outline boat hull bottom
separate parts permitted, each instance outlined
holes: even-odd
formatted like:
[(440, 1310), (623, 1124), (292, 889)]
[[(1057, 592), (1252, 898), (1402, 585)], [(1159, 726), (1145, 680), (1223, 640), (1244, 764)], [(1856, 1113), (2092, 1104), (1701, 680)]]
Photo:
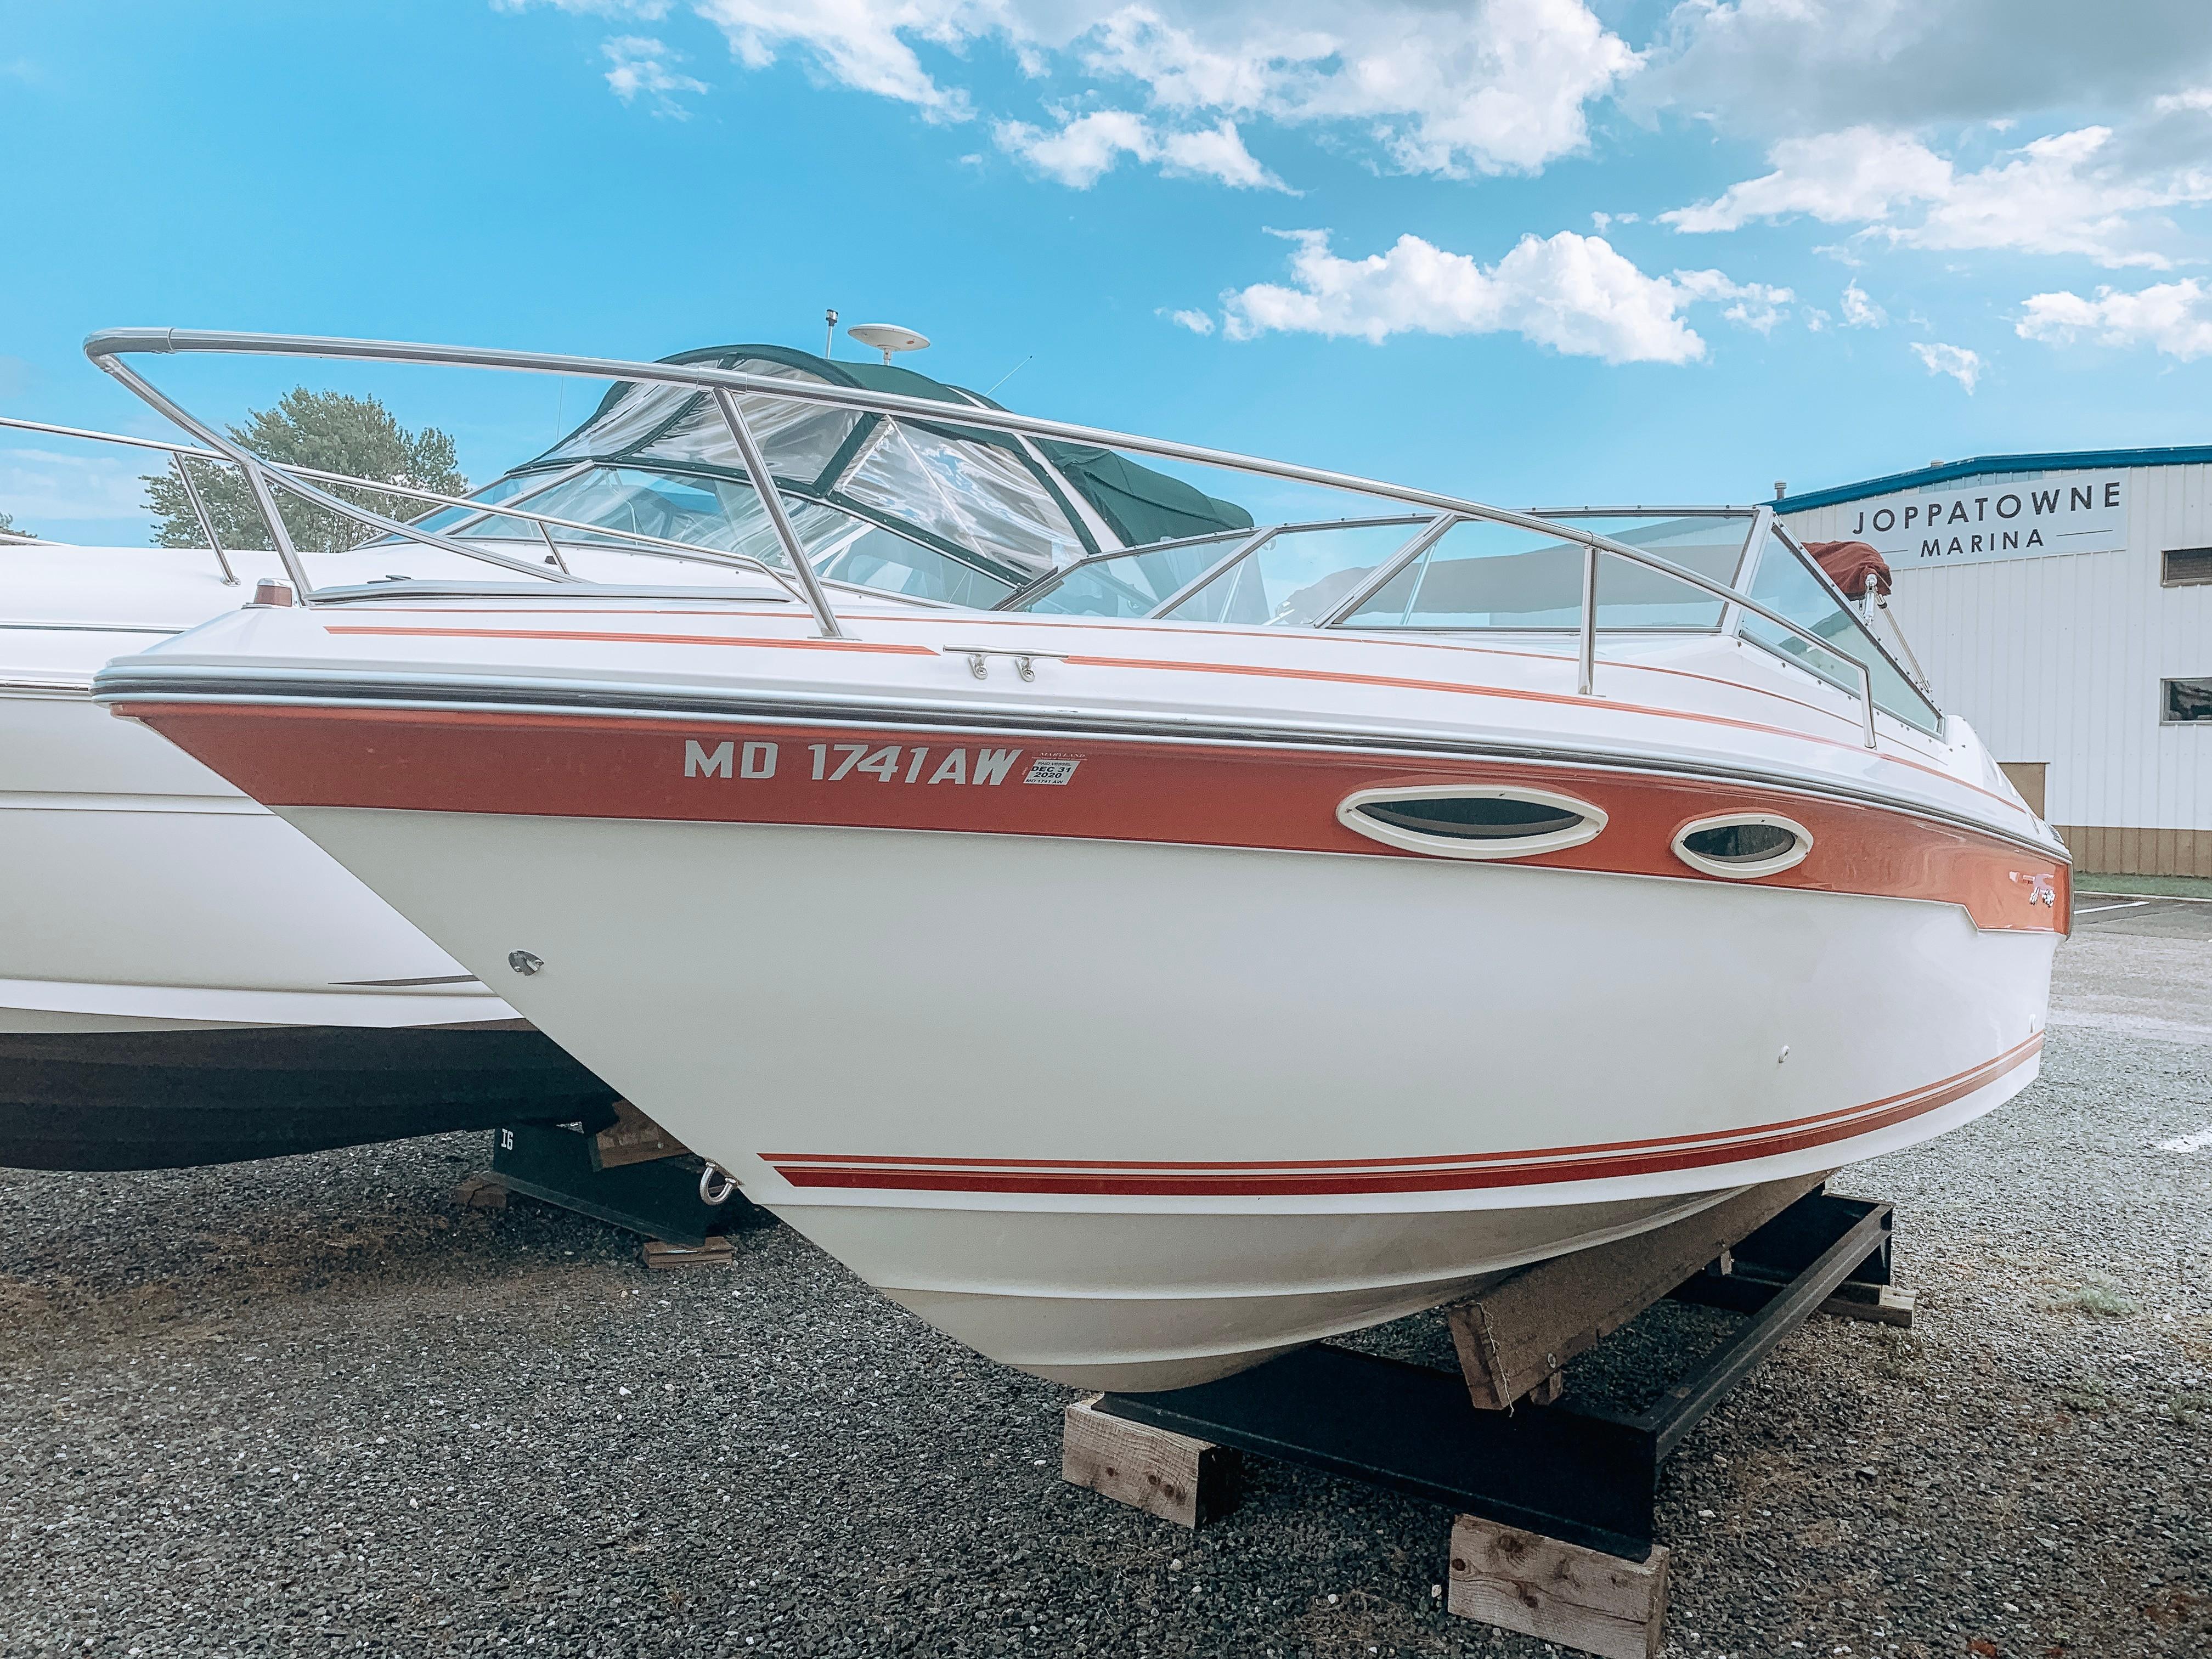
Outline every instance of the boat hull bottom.
[[(903, 1273), (876, 1284), (882, 1294), (955, 1339), (1018, 1369), (1066, 1386), (1122, 1392), (1167, 1391), (1218, 1379), (1310, 1343), (1396, 1319), (1473, 1294), (1515, 1268), (1678, 1222), (1735, 1194), (1733, 1188), (1601, 1202), (1396, 1213), (1152, 1213), (1133, 1231), (1127, 1218), (1035, 1212), (848, 1210), (776, 1203), (778, 1215), (835, 1254), (882, 1259), (868, 1236), (888, 1224), (929, 1245), (908, 1259), (963, 1262), (973, 1275), (967, 1288)], [(1012, 1283), (988, 1284), (973, 1271), (997, 1255)], [(1175, 1263), (1212, 1263), (1215, 1275), (1204, 1282), (1178, 1275)]]
[(190, 1167), (283, 1156), (522, 1121), (562, 1122), (606, 1118), (617, 1093), (539, 1031), (514, 1020), (493, 1025), (383, 1028), (270, 1026), (0, 1033), (0, 1166), (52, 1170), (115, 1170)]

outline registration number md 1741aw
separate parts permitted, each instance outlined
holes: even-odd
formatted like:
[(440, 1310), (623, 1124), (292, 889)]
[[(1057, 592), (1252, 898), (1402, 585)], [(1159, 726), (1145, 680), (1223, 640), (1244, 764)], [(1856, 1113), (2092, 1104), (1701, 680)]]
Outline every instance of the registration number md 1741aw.
[[(1024, 751), (1016, 749), (817, 742), (803, 745), (811, 781), (833, 783), (868, 779), (887, 784), (1000, 786), (1013, 775)], [(767, 780), (777, 777), (782, 745), (774, 741), (725, 741), (711, 746), (695, 739), (684, 740), (684, 769), (686, 778)], [(1065, 785), (1070, 781), (1080, 763), (1076, 758), (1037, 757), (1018, 776), (1024, 784)]]

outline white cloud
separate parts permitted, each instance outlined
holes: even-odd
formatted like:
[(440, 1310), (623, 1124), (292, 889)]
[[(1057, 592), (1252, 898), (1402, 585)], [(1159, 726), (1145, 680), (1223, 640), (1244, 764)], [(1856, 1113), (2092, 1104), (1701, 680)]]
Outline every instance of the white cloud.
[(2156, 94), (2212, 82), (2212, 9), (2199, 0), (2136, 0), (2106, 15), (2084, 10), (2079, 0), (1680, 0), (1659, 33), (1649, 70), (1627, 89), (1634, 108), (1710, 115), (1732, 131), (1769, 136), (1829, 132), (1859, 124), (1889, 129), (1999, 119), (2059, 108), (2135, 110)]
[(1212, 317), (1205, 311), (1194, 309), (1181, 309), (1165, 313), (1172, 323), (1200, 336), (1209, 336), (1214, 331), (1216, 325)]
[(1141, 162), (1155, 162), (1169, 175), (1206, 177), (1235, 187), (1282, 190), (1287, 187), (1248, 152), (1234, 124), (1224, 119), (1212, 129), (1179, 131), (1161, 130), (1129, 111), (1101, 110), (1064, 119), (1058, 130), (1048, 131), (1023, 122), (1000, 122), (993, 130), (998, 145), (1060, 183), (1079, 189), (1088, 188), (1127, 155)]
[(1795, 300), (1793, 289), (1756, 283), (1737, 283), (1717, 270), (1692, 271), (1677, 270), (1671, 279), (1692, 301), (1724, 304), (1723, 319), (1767, 335), (1787, 314), (1784, 307)]
[(1888, 319), (1887, 312), (1859, 287), (1855, 281), (1848, 281), (1840, 298), (1840, 309), (1844, 325), (1852, 327), (1881, 328), (1887, 325)]
[(1735, 283), (1718, 271), (1679, 272), (1671, 277), (1648, 276), (1601, 238), (1563, 231), (1546, 240), (1528, 234), (1494, 266), (1484, 267), (1470, 256), (1447, 252), (1415, 235), (1402, 235), (1387, 252), (1350, 260), (1333, 253), (1325, 230), (1281, 233), (1295, 244), (1289, 284), (1256, 284), (1224, 295), (1224, 332), (1237, 340), (1275, 331), (1361, 337), (1375, 343), (1401, 331), (1451, 336), (1511, 331), (1567, 355), (1598, 357), (1608, 362), (1688, 362), (1703, 357), (1707, 346), (1680, 315), (1692, 302), (1723, 302), (1735, 319), (1763, 330), (1791, 297), (1789, 290)]
[(767, 68), (786, 47), (800, 47), (816, 67), (845, 87), (908, 103), (937, 118), (966, 119), (972, 112), (964, 89), (941, 88), (925, 70), (911, 43), (916, 40), (952, 48), (1001, 31), (1020, 42), (1031, 37), (1015, 15), (1011, 0), (696, 0), (696, 10), (722, 30), (739, 63), (750, 70)]
[[(2148, 216), (2162, 208), (2212, 200), (2212, 170), (2184, 165), (2142, 173), (2109, 127), (2092, 126), (2034, 140), (1978, 171), (1963, 172), (1911, 137), (1864, 127), (1778, 143), (1769, 154), (1773, 172), (1735, 185), (1716, 199), (1660, 216), (1684, 233), (1730, 231), (1751, 221), (1806, 214), (1828, 223), (1856, 222), (1894, 245), (1957, 251), (1994, 249), (2086, 256), (2105, 265), (2166, 268), (2172, 261), (2150, 242), (2170, 227)], [(1899, 210), (1922, 205), (1918, 223), (1898, 222)]]
[[(1072, 70), (1119, 97), (1133, 85), (1194, 152), (1196, 134), (1247, 118), (1345, 125), (1368, 137), (1396, 168), (1452, 176), (1533, 170), (1587, 143), (1587, 108), (1635, 70), (1637, 56), (1579, 0), (1478, 0), (1442, 8), (1420, 0), (1382, 0), (1351, 8), (1327, 0), (695, 0), (696, 9), (723, 30), (740, 63), (757, 69), (794, 50), (836, 82), (956, 120), (973, 113), (967, 89), (939, 84), (916, 51), (921, 45), (957, 53), (987, 40), (1008, 48), (1028, 75)], [(1186, 170), (1236, 180), (1223, 167), (1192, 161)]]
[(1636, 68), (1637, 56), (1579, 0), (1481, 0), (1443, 8), (1404, 0), (1346, 6), (1322, 0), (1204, 6), (1126, 4), (1100, 18), (1079, 49), (1094, 75), (1135, 78), (1162, 108), (1268, 117), (1290, 123), (1344, 121), (1367, 129), (1399, 169), (1449, 176), (1534, 170), (1587, 143), (1586, 107)]
[(2015, 331), (2022, 338), (2063, 343), (2087, 333), (2100, 343), (2119, 346), (2150, 345), (2160, 353), (2187, 362), (2212, 354), (2212, 289), (2194, 277), (2151, 286), (2130, 294), (2102, 287), (2089, 299), (2067, 290), (2034, 295), (2025, 301)]
[(1288, 188), (1249, 153), (1234, 123), (1224, 118), (1211, 129), (1164, 133), (1158, 140), (1163, 168), (1168, 173), (1212, 178), (1233, 187), (1285, 190)]
[(152, 460), (137, 467), (108, 455), (94, 457), (29, 448), (0, 450), (0, 507), (34, 531), (58, 523), (148, 518), (139, 472), (158, 470)]
[(1949, 191), (1929, 210), (1921, 225), (1890, 232), (1897, 241), (1932, 249), (2015, 249), (2032, 252), (2080, 254), (2105, 265), (2167, 268), (2173, 261), (2145, 242), (2160, 227), (2131, 216), (2179, 204), (2212, 201), (2212, 173), (2191, 169), (2148, 178), (2132, 176), (2116, 155), (2110, 128), (2094, 126), (2034, 140), (2012, 154), (2013, 159), (1955, 179)]
[(1910, 348), (1931, 375), (1947, 375), (1956, 380), (1971, 396), (1985, 366), (1980, 356), (1971, 349), (1949, 344), (1912, 342)]
[(1063, 184), (1077, 189), (1090, 187), (1126, 154), (1143, 159), (1153, 152), (1152, 138), (1142, 118), (1127, 111), (1098, 111), (1073, 118), (1052, 133), (1020, 121), (1001, 123), (994, 130), (999, 146)]
[(1783, 140), (1768, 155), (1773, 172), (1733, 185), (1716, 200), (1661, 214), (1660, 221), (1692, 233), (1733, 231), (1753, 219), (1773, 219), (1804, 213), (1829, 224), (1883, 219), (1899, 204), (1942, 197), (1952, 185), (1952, 165), (1908, 137), (1862, 126), (1810, 137)]
[(676, 71), (672, 66), (684, 61), (684, 54), (673, 51), (657, 39), (636, 36), (613, 37), (603, 43), (602, 52), (611, 65), (605, 77), (611, 89), (627, 105), (644, 94), (654, 115), (687, 120), (691, 112), (678, 100), (678, 94), (703, 94), (710, 89), (705, 82)]

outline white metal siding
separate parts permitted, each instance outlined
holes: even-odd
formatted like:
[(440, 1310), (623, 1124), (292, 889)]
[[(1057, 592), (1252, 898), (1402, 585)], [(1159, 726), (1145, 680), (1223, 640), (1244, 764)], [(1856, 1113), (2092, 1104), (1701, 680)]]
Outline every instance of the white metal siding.
[[(1892, 610), (1933, 681), (1938, 705), (1969, 720), (2001, 760), (2048, 763), (2046, 814), (2053, 823), (2212, 831), (2212, 726), (2160, 726), (2158, 716), (2160, 678), (2212, 677), (2212, 586), (2161, 587), (2162, 550), (2212, 545), (2212, 466), (2183, 465), (2127, 470), (2127, 543), (2123, 551), (2031, 557), (1940, 568), (1899, 568)], [(1793, 532), (1806, 540), (1846, 539), (1863, 503), (1850, 502), (1784, 515)]]

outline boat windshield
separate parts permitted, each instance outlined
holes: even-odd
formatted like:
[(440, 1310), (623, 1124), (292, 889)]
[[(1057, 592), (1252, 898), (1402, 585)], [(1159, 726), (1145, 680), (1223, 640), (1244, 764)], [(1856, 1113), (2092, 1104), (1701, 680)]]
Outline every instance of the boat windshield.
[(1024, 591), (1005, 608), (1042, 613), (1093, 617), (1138, 617), (1149, 616), (1251, 539), (1249, 534), (1243, 533), (1096, 556), (1052, 576)]
[[(688, 352), (664, 361), (817, 387), (854, 387), (934, 404), (943, 416), (887, 415), (744, 392), (733, 398), (823, 577), (921, 599), (981, 607), (1100, 552), (1248, 532), (1251, 515), (1175, 477), (1106, 449), (1011, 434), (965, 423), (962, 413), (1000, 408), (986, 397), (894, 366), (834, 361), (786, 348), (749, 344)], [(555, 527), (556, 542), (614, 544), (626, 532), (784, 561), (715, 395), (694, 385), (617, 381), (590, 416), (547, 452), (505, 475), (476, 497), (605, 528), (601, 539)], [(429, 531), (497, 541), (528, 540), (537, 533), (528, 521), (447, 508), (422, 524)]]
[[(1581, 625), (1583, 544), (1512, 525), (1473, 520), (1456, 522), (1345, 618), (1345, 627), (1466, 629), (1571, 630)], [(1725, 586), (1733, 583), (1742, 558), (1748, 518), (1717, 514), (1610, 515), (1576, 519), (1577, 527), (1656, 555)], [(1596, 626), (1604, 629), (1713, 629), (1721, 623), (1724, 602), (1683, 581), (1613, 554), (1601, 553), (1598, 562)]]
[[(1171, 619), (1264, 626), (1337, 626), (1362, 629), (1573, 630), (1581, 622), (1583, 544), (1539, 530), (1449, 515), (1418, 514), (1273, 527), (1256, 536), (1094, 558), (1007, 601), (1008, 609), (1109, 617), (1158, 616)], [(1717, 513), (1577, 515), (1577, 526), (1654, 554), (1723, 585), (1733, 585), (1742, 562), (1749, 514)], [(1713, 629), (1721, 623), (1724, 602), (1677, 579), (1616, 555), (1600, 555), (1597, 626), (1610, 629)]]
[(1809, 559), (1778, 532), (1770, 532), (1750, 582), (1749, 597), (1830, 643), (1828, 650), (1817, 647), (1758, 615), (1745, 613), (1741, 627), (1742, 636), (1855, 695), (1860, 687), (1855, 663), (1867, 667), (1875, 706), (1918, 729), (1937, 735), (1942, 728), (1939, 713), (1887, 654)]
[(1321, 625), (1432, 520), (1435, 514), (1280, 528), (1164, 614), (1175, 620), (1292, 627)]
[[(640, 467), (593, 467), (528, 494), (526, 503), (533, 513), (604, 527), (599, 532), (555, 528), (553, 538), (562, 548), (621, 546), (628, 534), (750, 556), (778, 568), (789, 568), (784, 549), (756, 490), (742, 479), (682, 475)], [(1016, 581), (848, 511), (803, 499), (787, 498), (786, 509), (817, 575), (829, 580), (951, 604), (988, 608), (1014, 592)], [(491, 514), (447, 532), (468, 539), (516, 543), (518, 551), (544, 545), (530, 521)], [(488, 489), (477, 500), (514, 499), (511, 489), (495, 498)]]

